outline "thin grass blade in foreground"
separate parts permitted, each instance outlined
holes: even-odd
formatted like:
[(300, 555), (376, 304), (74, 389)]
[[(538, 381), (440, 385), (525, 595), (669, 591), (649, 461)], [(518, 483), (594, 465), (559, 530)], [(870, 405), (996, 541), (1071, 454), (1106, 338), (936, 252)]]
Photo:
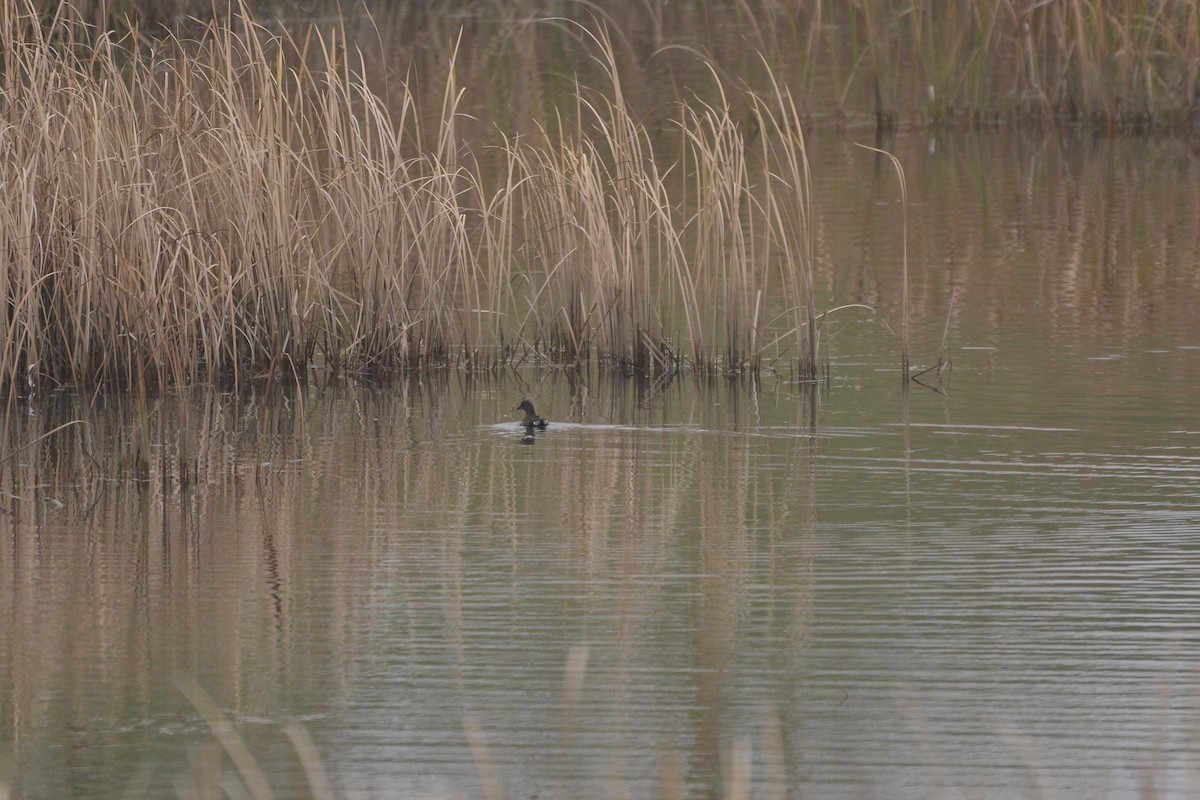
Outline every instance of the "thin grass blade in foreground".
[(235, 728), (224, 716), (205, 692), (193, 680), (181, 677), (177, 681), (179, 688), (205, 720), (215, 736), (236, 767), (244, 782), (245, 789), (253, 800), (273, 800), (274, 795), (264, 774)]

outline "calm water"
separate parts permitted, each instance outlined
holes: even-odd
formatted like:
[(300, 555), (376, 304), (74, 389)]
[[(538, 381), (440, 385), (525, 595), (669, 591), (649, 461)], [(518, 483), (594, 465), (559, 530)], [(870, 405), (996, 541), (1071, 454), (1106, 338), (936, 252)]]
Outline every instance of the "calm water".
[[(339, 797), (722, 796), (747, 775), (759, 796), (925, 798), (943, 793), (976, 797), (1187, 796), (1200, 790), (1200, 484), (1199, 165), (1180, 143), (1013, 140), (1000, 135), (887, 141), (909, 169), (914, 361), (927, 367), (944, 351), (953, 368), (904, 394), (898, 376), (899, 215), (893, 178), (847, 138), (812, 142), (818, 189), (822, 308), (861, 302), (826, 319), (829, 380), (816, 388), (791, 384), (784, 370), (753, 385), (585, 380), (529, 369), (478, 382), (456, 375), (378, 389), (317, 387), (281, 398), (208, 394), (153, 401), (141, 426), (136, 407), (56, 396), (16, 410), (4, 427), (5, 454), (68, 419), (86, 420), (0, 463), (4, 535), (0, 571), (0, 776), (16, 798), (184, 797), (246, 781), (185, 689), (195, 682), (238, 734), (278, 798), (312, 795), (284, 724), (302, 722)], [(553, 425), (525, 444), (507, 410), (525, 395)], [(149, 453), (149, 481), (134, 480), (139, 451)]]

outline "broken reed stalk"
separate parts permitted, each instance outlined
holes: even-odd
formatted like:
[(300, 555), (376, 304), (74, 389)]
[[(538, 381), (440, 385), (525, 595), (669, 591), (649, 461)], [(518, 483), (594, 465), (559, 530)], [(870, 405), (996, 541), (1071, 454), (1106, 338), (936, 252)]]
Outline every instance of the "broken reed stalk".
[[(240, 384), (250, 380), (302, 380), (312, 367), (368, 375), (457, 366), (476, 368), (535, 352), (540, 360), (560, 364), (600, 363), (643, 373), (687, 367), (707, 372), (758, 373), (765, 342), (781, 341), (773, 321), (786, 320), (805, 374), (815, 374), (816, 331), (808, 165), (796, 105), (778, 83), (769, 104), (747, 92), (763, 145), (752, 149), (731, 113), (727, 88), (712, 69), (718, 100), (681, 105), (678, 118), (686, 153), (683, 162), (664, 162), (624, 94), (617, 55), (607, 33), (562, 21), (593, 54), (606, 84), (598, 91), (576, 84), (572, 107), (536, 134), (504, 139), (487, 171), (458, 137), (463, 93), (452, 48), (437, 116), (423, 116), (406, 84), (390, 108), (373, 92), (343, 30), (316, 31), (298, 41), (243, 17), (238, 30), (212, 22), (191, 41), (167, 37), (135, 53), (101, 33), (85, 48), (70, 38), (78, 26), (8, 8), (0, 13), (0, 36), (13, 43), (0, 87), (0, 181), (14, 189), (0, 198), (0, 242), (9, 258), (1, 289), (10, 310), (0, 336), (0, 380), (9, 391), (42, 384), (154, 390), (197, 383)], [(523, 343), (508, 355), (478, 355), (505, 342)]]
[(909, 335), (909, 277), (907, 243), (908, 223), (906, 182), (903, 167), (898, 159), (890, 152), (863, 144), (858, 142), (858, 146), (888, 158), (896, 172), (899, 179), (902, 215), (902, 271), (901, 294), (901, 372), (903, 384), (907, 386), (910, 376)]

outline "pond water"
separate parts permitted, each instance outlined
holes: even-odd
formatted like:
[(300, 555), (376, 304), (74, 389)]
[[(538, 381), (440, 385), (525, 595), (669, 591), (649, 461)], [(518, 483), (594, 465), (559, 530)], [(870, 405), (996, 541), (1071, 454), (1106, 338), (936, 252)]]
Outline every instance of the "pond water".
[[(759, 797), (924, 797), (1185, 796), (1200, 783), (1200, 425), (1195, 397), (1200, 386), (1200, 166), (1182, 142), (1032, 139), (992, 135), (913, 135), (889, 141), (908, 171), (913, 363), (923, 369), (944, 356), (949, 367), (904, 391), (898, 374), (901, 218), (894, 176), (846, 137), (813, 138), (821, 308), (849, 305), (824, 320), (825, 381), (799, 386), (783, 367), (755, 382), (580, 377), (530, 365), (484, 379), (453, 373), (376, 388), (321, 384), (275, 395), (203, 393), (137, 403), (61, 395), (13, 408), (3, 427), (0, 655), (0, 778), (13, 798), (214, 797), (263, 780), (275, 797), (319, 797), (321, 770), (338, 797), (723, 797), (748, 787)], [(526, 442), (508, 408), (529, 396), (552, 425)], [(316, 755), (297, 755), (294, 721), (312, 738)], [(23, 450), (42, 432), (83, 420)]]

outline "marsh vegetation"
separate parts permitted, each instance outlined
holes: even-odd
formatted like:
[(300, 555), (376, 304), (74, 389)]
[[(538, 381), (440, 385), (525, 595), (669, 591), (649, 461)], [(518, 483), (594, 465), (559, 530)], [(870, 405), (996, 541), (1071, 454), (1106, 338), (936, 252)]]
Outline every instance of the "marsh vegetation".
[(820, 3), (561, 5), (542, 10), (523, 4), (390, 4), (368, 12), (330, 5), (307, 16), (255, 17), (250, 8), (203, 22), (185, 15), (212, 12), (188, 6), (15, 3), (0, 12), (3, 58), (0, 92), (0, 233), (6, 261), (1, 290), (8, 308), (0, 341), (0, 382), (8, 393), (105, 386), (128, 389), (306, 379), (314, 373), (378, 376), (450, 366), (474, 371), (515, 364), (657, 373), (758, 374), (768, 369), (803, 381), (817, 375), (822, 311), (815, 296), (812, 170), (803, 131), (812, 126), (1029, 123), (1189, 129), (1197, 95), (1198, 12), (1188, 3), (917, 4), (911, 8), (880, 1), (837, 10)]
[(590, 50), (608, 84), (600, 91), (576, 85), (569, 117), (530, 133), (498, 136), (485, 154), (459, 139), (458, 50), (448, 60), (438, 108), (423, 108), (404, 86), (397, 106), (386, 106), (367, 82), (363, 63), (338, 28), (296, 39), (242, 18), (237, 25), (207, 24), (189, 41), (170, 35), (135, 54), (106, 34), (81, 42), (65, 19), (36, 22), (10, 9), (0, 21), (9, 47), (4, 69), (1, 227), (8, 261), (4, 285), (9, 310), (0, 367), (7, 388), (109, 385), (132, 388), (239, 382), (262, 376), (302, 380), (312, 368), (370, 376), (453, 365), (476, 370), (527, 359), (577, 367), (594, 361), (633, 370), (758, 371), (765, 351), (794, 362), (803, 377), (815, 373), (815, 320), (811, 289), (807, 164), (798, 113), (790, 90), (778, 84), (767, 98), (746, 93), (755, 134), (733, 120), (718, 77), (719, 102), (678, 108), (674, 122), (683, 163), (661, 163), (645, 126), (631, 114), (607, 32), (564, 21), (549, 22)]
[[(1197, 12), (1186, 2), (558, 2), (306, 3), (214, 10), (210, 2), (0, 3), (0, 241), (4, 246), (0, 438), (0, 742), (0, 793), (15, 797), (710, 796), (974, 795), (1181, 796), (1196, 784), (1195, 696), (1167, 686), (1186, 659), (1178, 641), (1200, 609), (1191, 543), (1200, 521), (1194, 390), (1200, 383), (1200, 191), (1193, 143)], [(956, 363), (948, 393), (901, 392), (897, 366), (925, 370), (942, 354)], [(525, 396), (553, 423), (528, 441), (510, 407)]]

